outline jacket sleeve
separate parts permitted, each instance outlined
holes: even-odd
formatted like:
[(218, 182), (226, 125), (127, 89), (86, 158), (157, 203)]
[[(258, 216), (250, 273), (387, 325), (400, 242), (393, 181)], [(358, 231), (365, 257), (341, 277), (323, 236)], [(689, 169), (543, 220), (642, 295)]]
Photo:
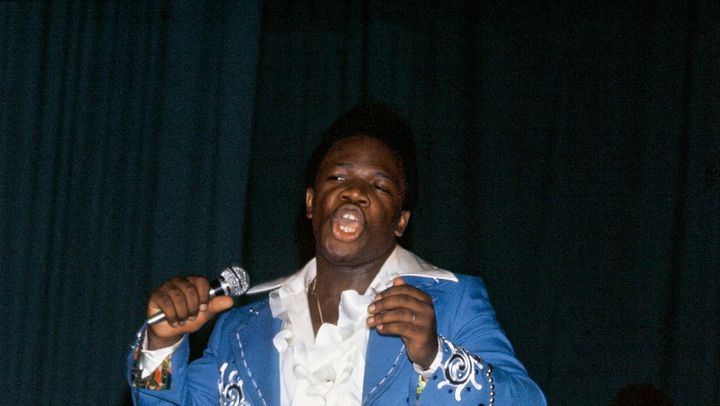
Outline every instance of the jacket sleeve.
[[(217, 377), (219, 373), (217, 353), (221, 339), (223, 321), (225, 313), (218, 320), (202, 357), (188, 364), (189, 354), (188, 336), (184, 337), (181, 344), (172, 355), (169, 389), (155, 390), (139, 388), (133, 383), (133, 367), (138, 349), (136, 345), (128, 358), (128, 380), (132, 394), (134, 405), (198, 405), (217, 404), (218, 400)], [(137, 335), (145, 335), (144, 330)]]
[(428, 381), (419, 399), (421, 405), (451, 404), (494, 405), (546, 405), (546, 400), (540, 388), (532, 381), (524, 367), (516, 358), (512, 346), (497, 322), (484, 285), (480, 278), (458, 275), (459, 285), (451, 282), (443, 283), (437, 292), (429, 292), (434, 298), (438, 332), (442, 341), (442, 361), (439, 367)]

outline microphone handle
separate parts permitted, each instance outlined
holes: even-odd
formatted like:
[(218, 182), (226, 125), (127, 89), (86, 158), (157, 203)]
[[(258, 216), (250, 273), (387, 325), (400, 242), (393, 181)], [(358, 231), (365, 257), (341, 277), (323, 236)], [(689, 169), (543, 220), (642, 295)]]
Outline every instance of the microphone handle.
[[(210, 282), (209, 298), (212, 298), (216, 296), (221, 296), (227, 294), (226, 285), (221, 277), (217, 279)], [(151, 325), (159, 323), (165, 320), (165, 314), (161, 311), (150, 317), (146, 320), (147, 325)]]

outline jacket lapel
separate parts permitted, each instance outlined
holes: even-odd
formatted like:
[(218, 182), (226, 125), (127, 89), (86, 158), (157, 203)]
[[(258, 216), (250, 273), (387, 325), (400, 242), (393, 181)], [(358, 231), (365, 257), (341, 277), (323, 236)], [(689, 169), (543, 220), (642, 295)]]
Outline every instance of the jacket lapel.
[[(400, 376), (414, 376), (412, 363), (407, 356), (406, 350), (402, 339), (396, 336), (387, 336), (378, 334), (373, 328), (370, 332), (366, 358), (366, 364), (364, 377), (363, 404), (370, 404), (385, 392)], [(404, 278), (409, 284), (423, 290), (430, 290), (438, 282), (432, 278), (406, 274)], [(405, 384), (394, 387), (405, 388)], [(411, 385), (411, 381), (406, 384)]]
[(273, 338), (280, 328), (281, 322), (273, 318), (266, 302), (264, 307), (250, 310), (256, 312), (255, 316), (248, 319), (246, 323), (238, 327), (233, 338), (235, 342), (231, 347), (233, 356), (238, 367), (238, 372), (242, 377), (244, 384), (244, 391), (251, 405), (280, 405), (280, 392), (278, 354), (273, 344)]
[(379, 335), (373, 328), (370, 332), (366, 357), (366, 362), (364, 375), (363, 394), (363, 404), (371, 404), (378, 397), (387, 390), (398, 377), (403, 369), (411, 365), (407, 357), (404, 345), (400, 337)]

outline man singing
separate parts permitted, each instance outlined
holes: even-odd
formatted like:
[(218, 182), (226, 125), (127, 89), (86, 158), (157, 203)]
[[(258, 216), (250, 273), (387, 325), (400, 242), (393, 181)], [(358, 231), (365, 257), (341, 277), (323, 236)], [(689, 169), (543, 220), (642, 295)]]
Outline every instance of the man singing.
[[(417, 174), (412, 136), (409, 126), (395, 113), (380, 105), (361, 105), (338, 118), (326, 132), (309, 163), (305, 200), (307, 217), (312, 223), (316, 256), (299, 271), (283, 279), (256, 286), (253, 292), (267, 292), (261, 299), (231, 311), (232, 297), (208, 297), (208, 281), (202, 277), (175, 277), (152, 292), (147, 307), (148, 316), (164, 312), (166, 321), (143, 328), (140, 341), (130, 356), (130, 379), (135, 401), (141, 404), (314, 405), (482, 405), (546, 405), (545, 397), (518, 360), (499, 325), (481, 279), (436, 268), (396, 243), (406, 230), (416, 198)], [(187, 336), (221, 311), (204, 356), (188, 365), (189, 346)]]

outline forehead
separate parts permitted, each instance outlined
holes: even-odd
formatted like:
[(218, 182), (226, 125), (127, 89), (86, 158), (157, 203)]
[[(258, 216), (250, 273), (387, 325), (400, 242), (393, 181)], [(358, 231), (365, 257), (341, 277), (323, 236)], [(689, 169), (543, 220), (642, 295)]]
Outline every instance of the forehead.
[(320, 170), (329, 166), (344, 165), (369, 165), (377, 167), (387, 171), (391, 171), (393, 175), (400, 177), (404, 175), (401, 161), (395, 152), (383, 142), (374, 138), (360, 135), (343, 139), (336, 142), (329, 148), (320, 163)]

